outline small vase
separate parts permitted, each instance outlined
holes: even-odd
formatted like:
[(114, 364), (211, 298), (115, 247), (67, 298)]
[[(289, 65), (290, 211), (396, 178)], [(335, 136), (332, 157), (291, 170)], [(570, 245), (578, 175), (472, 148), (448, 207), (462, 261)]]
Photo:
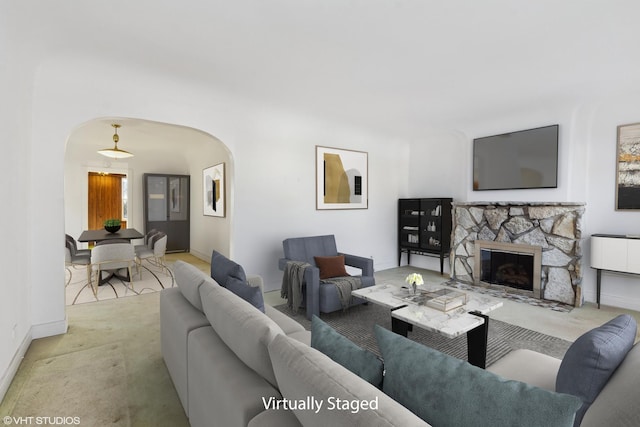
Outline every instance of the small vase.
[(413, 294), (415, 295), (417, 292), (417, 286), (415, 282), (413, 282), (411, 286)]

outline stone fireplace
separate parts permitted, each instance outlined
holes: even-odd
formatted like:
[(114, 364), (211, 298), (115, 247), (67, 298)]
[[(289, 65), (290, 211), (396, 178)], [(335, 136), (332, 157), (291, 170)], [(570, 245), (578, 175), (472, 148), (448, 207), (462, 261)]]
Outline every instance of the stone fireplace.
[[(450, 257), (452, 279), (465, 283), (479, 285), (497, 285), (530, 295), (534, 297), (578, 306), (582, 304), (581, 284), (582, 280), (582, 249), (581, 244), (583, 203), (531, 202), (453, 202), (452, 240)], [(500, 277), (491, 277), (482, 272), (482, 267), (489, 265), (493, 252), (501, 265), (495, 266), (494, 274)], [(531, 277), (525, 278), (527, 268), (532, 268)]]

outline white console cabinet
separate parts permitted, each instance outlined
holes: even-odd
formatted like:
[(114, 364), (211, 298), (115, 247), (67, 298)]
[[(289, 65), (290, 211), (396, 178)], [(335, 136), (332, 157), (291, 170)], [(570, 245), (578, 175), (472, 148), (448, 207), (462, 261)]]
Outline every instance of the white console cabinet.
[(595, 234), (591, 236), (591, 267), (597, 270), (597, 299), (598, 309), (600, 306), (601, 278), (602, 270), (636, 274), (640, 274), (640, 236), (613, 235), (605, 234)]

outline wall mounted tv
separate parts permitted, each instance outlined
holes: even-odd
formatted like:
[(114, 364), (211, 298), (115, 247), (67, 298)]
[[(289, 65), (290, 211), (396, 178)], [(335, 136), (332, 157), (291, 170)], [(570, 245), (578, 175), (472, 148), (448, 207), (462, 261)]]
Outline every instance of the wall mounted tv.
[(473, 191), (490, 190), (549, 188), (557, 188), (558, 156), (558, 143), (559, 125), (553, 125), (544, 127), (473, 139)]

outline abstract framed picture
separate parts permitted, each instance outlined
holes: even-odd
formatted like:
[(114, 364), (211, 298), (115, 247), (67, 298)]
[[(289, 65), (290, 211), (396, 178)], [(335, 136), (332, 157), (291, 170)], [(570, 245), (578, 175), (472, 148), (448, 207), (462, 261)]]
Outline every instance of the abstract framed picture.
[(224, 163), (220, 163), (203, 170), (203, 197), (204, 215), (206, 216), (225, 217), (225, 178)]
[(636, 210), (640, 209), (640, 122), (635, 124), (621, 125), (617, 127), (617, 146), (616, 169), (616, 210)]
[(345, 209), (368, 209), (368, 154), (365, 152), (320, 146), (316, 146), (316, 210)]

